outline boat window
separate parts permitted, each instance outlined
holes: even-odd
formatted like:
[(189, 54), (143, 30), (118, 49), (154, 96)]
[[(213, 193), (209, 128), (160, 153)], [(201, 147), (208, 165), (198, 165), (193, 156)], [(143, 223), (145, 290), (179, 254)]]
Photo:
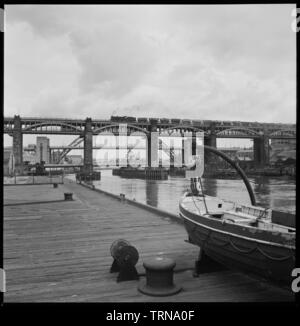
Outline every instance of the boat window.
[(222, 214), (212, 214), (212, 217), (217, 218), (221, 218), (223, 216), (223, 212)]

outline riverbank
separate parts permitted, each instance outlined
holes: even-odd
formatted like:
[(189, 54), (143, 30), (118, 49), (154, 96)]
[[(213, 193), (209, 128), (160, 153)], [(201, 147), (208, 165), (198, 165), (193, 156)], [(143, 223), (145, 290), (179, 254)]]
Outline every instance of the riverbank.
[[(52, 185), (14, 186), (4, 188), (4, 267), (6, 271), (7, 291), (4, 296), (4, 302), (72, 302), (76, 301), (108, 302), (187, 301), (204, 302), (225, 301), (291, 301), (295, 298), (290, 292), (256, 280), (246, 275), (229, 270), (202, 274), (197, 278), (192, 277), (192, 270), (198, 254), (198, 248), (184, 241), (188, 237), (183, 227), (172, 219), (116, 199), (87, 188), (67, 179), (65, 184), (53, 189)], [(161, 256), (173, 258), (176, 262), (174, 281), (183, 286), (183, 291), (171, 297), (150, 297), (137, 291), (138, 281), (116, 282), (116, 274), (111, 274), (109, 270), (113, 260), (110, 254), (110, 245), (119, 238), (127, 239), (139, 251), (139, 260), (136, 268), (140, 274), (140, 282), (145, 277), (142, 262), (151, 257)], [(62, 201), (65, 192), (72, 192), (74, 201)]]

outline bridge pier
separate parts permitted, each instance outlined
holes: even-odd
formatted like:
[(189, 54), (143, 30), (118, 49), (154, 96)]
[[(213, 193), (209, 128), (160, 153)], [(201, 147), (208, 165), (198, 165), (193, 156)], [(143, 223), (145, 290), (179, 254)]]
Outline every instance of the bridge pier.
[(174, 170), (175, 166), (175, 158), (174, 143), (172, 138), (170, 141), (170, 151), (169, 149), (170, 153), (169, 151), (170, 159), (170, 170)]
[(181, 143), (182, 143), (181, 147), (182, 146), (181, 152), (182, 158), (182, 167), (185, 167), (185, 159), (184, 157), (185, 153), (184, 146), (185, 142), (184, 140), (184, 136), (185, 135), (181, 134), (182, 139)]
[(22, 128), (21, 119), (19, 115), (15, 115), (14, 118), (14, 128), (12, 133), (13, 137), (13, 153), (15, 161), (15, 173), (18, 174), (23, 174), (23, 141)]
[(265, 135), (263, 135), (258, 138), (254, 138), (253, 141), (254, 162), (255, 167), (263, 167), (269, 164), (269, 139), (270, 138)]
[(147, 135), (147, 166), (150, 167), (151, 167), (151, 134), (149, 135)]
[(158, 155), (159, 153), (158, 158), (158, 164), (159, 168), (162, 168), (162, 144), (161, 140), (159, 140)]
[(116, 150), (115, 154), (116, 158), (116, 167), (119, 167), (120, 165), (119, 144), (119, 132), (118, 132), (116, 133), (115, 134), (116, 146)]
[(212, 147), (217, 148), (217, 141), (216, 141), (217, 139), (216, 134), (212, 134), (206, 137), (204, 137), (204, 145), (206, 145)]
[[(217, 138), (213, 128), (210, 134), (206, 137), (204, 137), (204, 145), (211, 146), (209, 147), (217, 148)], [(206, 164), (207, 162), (208, 164), (214, 161), (214, 155), (212, 153), (208, 152), (209, 153), (205, 153), (204, 159)]]
[(92, 123), (92, 119), (88, 117), (85, 121), (84, 138), (84, 161), (83, 172), (87, 174), (88, 173), (92, 173), (93, 171), (93, 142)]
[[(147, 163), (148, 167), (154, 167), (154, 162), (152, 162), (153, 158), (152, 157), (152, 151), (156, 151), (157, 154), (158, 149), (157, 142), (155, 145), (153, 142), (153, 138), (151, 137), (151, 133), (153, 132), (157, 132), (157, 122), (151, 120), (150, 123), (151, 123), (148, 129), (149, 133), (147, 136)], [(156, 166), (156, 168), (158, 164), (159, 165), (158, 163)], [(157, 157), (158, 159), (158, 156)]]
[(192, 154), (191, 152), (192, 156), (196, 155), (196, 132), (194, 131), (192, 131)]
[(216, 139), (217, 139), (215, 130), (216, 126), (215, 122), (212, 122), (210, 125), (209, 135), (208, 136), (204, 138), (204, 145), (206, 145), (212, 147), (217, 148), (217, 143)]

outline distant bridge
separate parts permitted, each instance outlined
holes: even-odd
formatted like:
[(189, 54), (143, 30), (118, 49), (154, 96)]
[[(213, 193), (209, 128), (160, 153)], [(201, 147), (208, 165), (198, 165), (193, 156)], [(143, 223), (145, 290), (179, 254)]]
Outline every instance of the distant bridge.
[[(139, 131), (147, 134), (151, 131), (157, 131), (161, 133), (166, 133), (170, 135), (176, 132), (189, 132), (202, 131), (205, 135), (209, 135), (213, 132), (217, 137), (224, 138), (256, 138), (266, 134), (270, 138), (296, 138), (296, 124), (267, 123), (232, 121), (225, 121), (174, 119), (158, 119), (123, 117), (112, 117), (111, 120), (90, 120), (92, 135), (105, 134), (114, 134), (119, 133), (119, 124), (127, 124), (127, 130), (128, 134)], [(11, 135), (16, 127), (21, 129), (23, 134), (50, 134), (73, 135), (83, 136), (86, 124), (86, 120), (78, 119), (42, 118), (21, 118), (17, 116), (13, 117), (4, 117), (4, 133)], [(16, 119), (20, 119), (15, 126)]]
[(147, 152), (148, 166), (151, 166), (151, 139), (150, 134), (153, 132), (158, 132), (160, 136), (183, 137), (185, 133), (190, 133), (195, 137), (196, 132), (203, 132), (205, 145), (216, 147), (216, 138), (250, 138), (254, 140), (254, 161), (257, 166), (263, 166), (269, 162), (269, 139), (296, 139), (296, 124), (290, 124), (249, 122), (235, 121), (173, 119), (157, 118), (113, 117), (109, 120), (75, 119), (47, 118), (22, 118), (19, 116), (5, 117), (3, 132), (13, 137), (13, 152), (15, 157), (16, 169), (22, 171), (23, 165), (22, 159), (23, 147), (23, 134), (39, 134), (76, 135), (78, 136), (68, 147), (63, 149), (63, 156), (83, 143), (84, 157), (84, 169), (88, 172), (92, 170), (93, 164), (93, 144), (92, 140), (94, 135), (130, 135), (137, 134), (144, 135), (147, 139)]

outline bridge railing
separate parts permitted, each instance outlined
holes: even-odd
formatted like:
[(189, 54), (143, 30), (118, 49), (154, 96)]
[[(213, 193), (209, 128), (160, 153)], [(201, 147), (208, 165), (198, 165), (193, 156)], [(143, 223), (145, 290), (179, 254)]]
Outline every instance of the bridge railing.
[(48, 173), (44, 175), (16, 175), (16, 174), (8, 176), (4, 176), (3, 179), (3, 186), (22, 185), (31, 185), (52, 184), (63, 184), (64, 182), (64, 172), (61, 173), (63, 174), (55, 174), (51, 171), (48, 171)]

